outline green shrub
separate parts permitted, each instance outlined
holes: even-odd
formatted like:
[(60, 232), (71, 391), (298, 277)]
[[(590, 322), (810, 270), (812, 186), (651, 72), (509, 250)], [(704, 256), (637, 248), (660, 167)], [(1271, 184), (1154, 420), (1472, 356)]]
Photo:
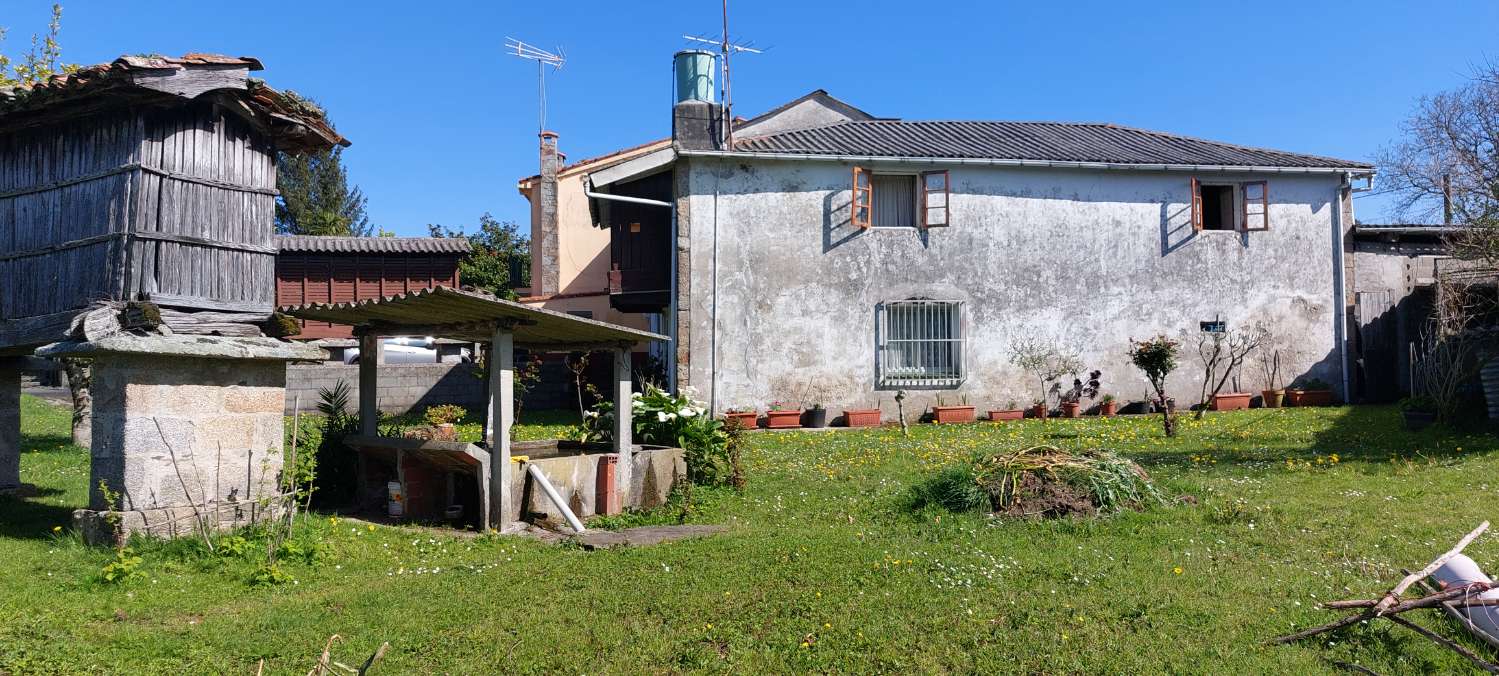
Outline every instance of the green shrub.
[(976, 511), (990, 507), (989, 493), (980, 485), (972, 463), (959, 463), (942, 469), (935, 475), (915, 487), (913, 496), (916, 508), (928, 505), (937, 505), (954, 512), (963, 512)]
[(143, 561), (142, 557), (136, 555), (131, 548), (126, 547), (116, 550), (114, 559), (103, 567), (100, 577), (103, 582), (111, 584), (118, 584), (138, 579), (143, 577), (143, 573), (138, 570)]
[(460, 421), (468, 414), (464, 407), (454, 404), (441, 404), (428, 407), (424, 413), (424, 418), (427, 423), (433, 425), (454, 424)]
[[(722, 422), (708, 416), (706, 406), (690, 398), (690, 389), (678, 395), (672, 395), (648, 383), (644, 392), (632, 394), (632, 433), (636, 442), (683, 448), (690, 480), (701, 485), (743, 485), (742, 473), (736, 471), (737, 464), (731, 454), (738, 449), (731, 442), (733, 438)], [(585, 439), (589, 441), (612, 441), (614, 418), (614, 403), (605, 401), (597, 404), (584, 415)]]

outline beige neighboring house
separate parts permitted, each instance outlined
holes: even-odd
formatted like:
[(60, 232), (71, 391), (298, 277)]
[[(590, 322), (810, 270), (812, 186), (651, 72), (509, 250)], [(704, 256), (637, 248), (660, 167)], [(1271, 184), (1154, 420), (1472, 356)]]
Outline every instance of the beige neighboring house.
[[(587, 317), (639, 329), (659, 330), (659, 321), (651, 313), (627, 312), (614, 309), (610, 303), (611, 233), (607, 228), (595, 227), (586, 193), (588, 175), (671, 146), (671, 139), (659, 140), (559, 167), (556, 171), (555, 224), (547, 224), (542, 196), (544, 180), (541, 174), (521, 179), (516, 187), (531, 203), (532, 260), (530, 294), (519, 299), (526, 304)], [(542, 162), (548, 161), (549, 153), (559, 163), (566, 157), (556, 150), (557, 135), (547, 132), (542, 135)], [(549, 235), (555, 239), (555, 257), (548, 257), (542, 254)]]

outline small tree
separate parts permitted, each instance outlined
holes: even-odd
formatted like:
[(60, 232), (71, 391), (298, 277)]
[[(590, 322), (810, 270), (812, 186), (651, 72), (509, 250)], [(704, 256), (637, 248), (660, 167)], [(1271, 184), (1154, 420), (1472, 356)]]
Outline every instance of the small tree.
[(1247, 357), (1267, 340), (1269, 334), (1262, 324), (1258, 323), (1250, 327), (1217, 332), (1201, 331), (1197, 338), (1197, 352), (1204, 369), (1201, 401), (1195, 415), (1196, 420), (1202, 418), (1212, 398), (1218, 395), (1226, 384), (1238, 373)]
[(1163, 426), (1166, 437), (1175, 437), (1176, 431), (1174, 408), (1166, 393), (1165, 382), (1168, 375), (1176, 369), (1179, 343), (1162, 334), (1143, 341), (1135, 341), (1131, 338), (1129, 355), (1133, 364), (1142, 371), (1155, 392), (1158, 404), (1163, 414)]
[(1047, 405), (1049, 393), (1056, 392), (1060, 398), (1061, 393), (1059, 380), (1062, 376), (1079, 373), (1084, 368), (1080, 358), (1076, 354), (1064, 353), (1056, 347), (1054, 341), (1033, 337), (1019, 338), (1011, 344), (1010, 362), (1035, 378), (1039, 388), (1038, 404)]

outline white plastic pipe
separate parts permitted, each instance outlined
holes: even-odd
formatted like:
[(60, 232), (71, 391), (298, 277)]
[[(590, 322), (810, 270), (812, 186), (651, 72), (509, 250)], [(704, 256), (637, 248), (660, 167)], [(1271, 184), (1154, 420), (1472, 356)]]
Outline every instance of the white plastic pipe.
[(541, 487), (554, 506), (560, 510), (571, 528), (580, 534), (586, 530), (582, 523), (565, 502), (543, 473), (539, 469), (537, 465), (527, 462), (527, 472)]

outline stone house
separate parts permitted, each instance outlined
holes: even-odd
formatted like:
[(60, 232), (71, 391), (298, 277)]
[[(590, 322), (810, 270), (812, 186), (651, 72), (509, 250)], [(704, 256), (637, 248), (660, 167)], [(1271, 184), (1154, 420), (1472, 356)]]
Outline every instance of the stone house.
[[(1125, 356), (1129, 338), (1197, 333), (1204, 323), (1225, 322), (1230, 328), (1265, 321), (1284, 348), (1286, 380), (1317, 378), (1347, 393), (1345, 236), (1353, 226), (1351, 193), (1375, 172), (1367, 163), (1218, 142), (1109, 124), (879, 119), (819, 90), (755, 118), (727, 122), (722, 107), (695, 89), (679, 90), (670, 146), (650, 146), (618, 161), (592, 166), (580, 177), (590, 216), (559, 219), (558, 232), (592, 227), (610, 232), (611, 306), (654, 315), (674, 342), (670, 369), (678, 386), (692, 385), (716, 412), (783, 401), (841, 409), (878, 407), (891, 417), (896, 391), (907, 391), (907, 410), (966, 400), (982, 409), (1036, 399), (1038, 387), (1009, 360), (1012, 346), (1026, 338), (1049, 341), (1103, 372), (1104, 390), (1125, 399), (1143, 399), (1147, 386)], [(1201, 377), (1188, 354), (1169, 386), (1178, 401), (1196, 401)], [(633, 296), (628, 270), (654, 267), (669, 293)], [(632, 261), (631, 239), (653, 241), (646, 259)], [(1239, 389), (1259, 391), (1259, 379), (1245, 372)]]

